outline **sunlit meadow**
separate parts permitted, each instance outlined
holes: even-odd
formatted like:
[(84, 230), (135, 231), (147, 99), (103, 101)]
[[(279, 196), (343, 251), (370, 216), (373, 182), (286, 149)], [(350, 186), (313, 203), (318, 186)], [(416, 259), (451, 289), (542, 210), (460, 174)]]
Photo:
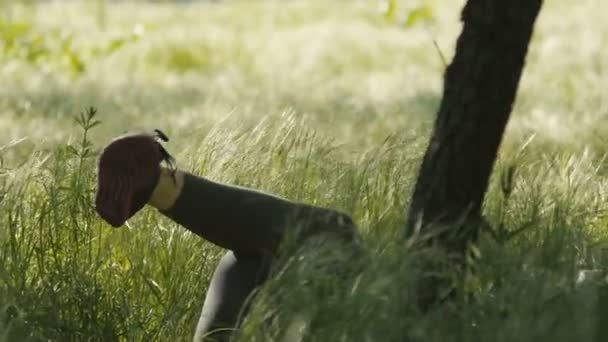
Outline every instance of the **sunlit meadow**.
[[(263, 288), (236, 341), (601, 341), (608, 333), (608, 298), (605, 288), (594, 284), (575, 286), (578, 270), (608, 267), (608, 169), (604, 158), (608, 148), (608, 20), (608, 3), (600, 0), (547, 0), (538, 21), (513, 114), (506, 133), (484, 210), (494, 230), (481, 235), (476, 273), (457, 285), (469, 294), (453, 306), (423, 314), (416, 310), (412, 285), (427, 255), (408, 251), (400, 237), (410, 193), (441, 95), (442, 75), (460, 31), (459, 12), (465, 1), (342, 1), (302, 0), (286, 1), (123, 2), (99, 1), (0, 1), (0, 341), (190, 341), (212, 271), (223, 251), (191, 234), (151, 209), (144, 209), (118, 230), (102, 222), (93, 209), (96, 152), (113, 137), (128, 131), (161, 129), (171, 138), (167, 146), (180, 167), (215, 180), (262, 189), (295, 200), (342, 210), (353, 216), (364, 238), (368, 256), (348, 260), (339, 248), (302, 250)], [(336, 276), (322, 267), (330, 262), (343, 263), (347, 272)], [(91, 121), (81, 114), (91, 105), (99, 111)], [(513, 182), (505, 182), (507, 170), (515, 170)]]

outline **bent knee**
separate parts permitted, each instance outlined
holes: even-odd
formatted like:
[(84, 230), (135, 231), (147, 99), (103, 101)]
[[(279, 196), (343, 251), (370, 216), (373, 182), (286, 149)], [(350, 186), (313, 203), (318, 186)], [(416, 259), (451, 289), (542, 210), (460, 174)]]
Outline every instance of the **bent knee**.
[(321, 208), (309, 208), (305, 214), (300, 217), (302, 221), (298, 222), (297, 234), (300, 239), (306, 239), (310, 237), (324, 235), (337, 237), (341, 239), (358, 241), (360, 237), (358, 229), (352, 218), (348, 215), (342, 212), (334, 210)]

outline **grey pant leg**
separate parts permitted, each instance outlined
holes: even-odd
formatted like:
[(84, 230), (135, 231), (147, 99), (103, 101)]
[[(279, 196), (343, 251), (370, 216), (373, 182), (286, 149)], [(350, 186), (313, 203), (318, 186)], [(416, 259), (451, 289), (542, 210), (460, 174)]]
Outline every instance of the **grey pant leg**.
[(211, 341), (228, 341), (233, 331), (237, 326), (240, 315), (247, 309), (246, 305), (253, 290), (263, 282), (268, 275), (269, 265), (269, 260), (262, 257), (251, 257), (237, 256), (233, 251), (228, 251), (221, 259), (215, 271), (208, 289), (194, 338), (194, 342)]

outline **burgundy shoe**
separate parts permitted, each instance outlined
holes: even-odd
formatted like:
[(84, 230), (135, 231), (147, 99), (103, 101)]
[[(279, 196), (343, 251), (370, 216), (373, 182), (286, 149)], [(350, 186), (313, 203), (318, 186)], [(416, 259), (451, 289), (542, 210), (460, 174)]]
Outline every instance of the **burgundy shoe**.
[(152, 194), (160, 176), (160, 162), (165, 161), (171, 162), (172, 159), (157, 139), (165, 140), (164, 135), (138, 134), (129, 134), (116, 138), (102, 151), (98, 165), (98, 186), (96, 198), (96, 211), (104, 220), (114, 227), (120, 227), (127, 220), (144, 207), (150, 198)]

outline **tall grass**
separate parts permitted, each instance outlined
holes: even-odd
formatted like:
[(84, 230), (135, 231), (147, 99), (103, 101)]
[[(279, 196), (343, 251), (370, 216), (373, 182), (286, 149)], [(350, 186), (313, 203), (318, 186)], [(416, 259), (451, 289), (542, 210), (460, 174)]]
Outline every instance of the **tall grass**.
[[(430, 2), (435, 20), (408, 27), (387, 20), (375, 2), (236, 2), (179, 5), (128, 3), (89, 6), (75, 3), (12, 4), (0, 27), (23, 27), (11, 48), (2, 50), (0, 106), (0, 341), (141, 341), (190, 340), (210, 277), (223, 250), (190, 234), (148, 207), (118, 230), (103, 223), (91, 207), (96, 184), (96, 153), (111, 137), (128, 130), (161, 128), (172, 138), (168, 147), (183, 168), (219, 181), (258, 188), (293, 199), (346, 211), (354, 217), (363, 235), (367, 253), (355, 257), (338, 248), (305, 247), (285, 261), (261, 291), (237, 341), (470, 341), (601, 340), (605, 332), (608, 302), (604, 286), (574, 284), (579, 269), (607, 267), (608, 183), (605, 158), (608, 106), (605, 97), (607, 51), (597, 41), (608, 29), (600, 14), (605, 3), (591, 0), (575, 3), (557, 0), (546, 3), (532, 45), (515, 111), (503, 144), (484, 208), (493, 230), (482, 234), (474, 273), (454, 284), (462, 294), (453, 306), (425, 314), (416, 311), (413, 282), (429, 262), (447, 262), (438, 251), (410, 251), (400, 241), (411, 189), (440, 94), (442, 63), (432, 39), (449, 59), (458, 30), (459, 4)], [(99, 108), (97, 116), (78, 115), (89, 104)], [(45, 52), (34, 59), (33, 48)], [(336, 273), (335, 264), (345, 267)]]

